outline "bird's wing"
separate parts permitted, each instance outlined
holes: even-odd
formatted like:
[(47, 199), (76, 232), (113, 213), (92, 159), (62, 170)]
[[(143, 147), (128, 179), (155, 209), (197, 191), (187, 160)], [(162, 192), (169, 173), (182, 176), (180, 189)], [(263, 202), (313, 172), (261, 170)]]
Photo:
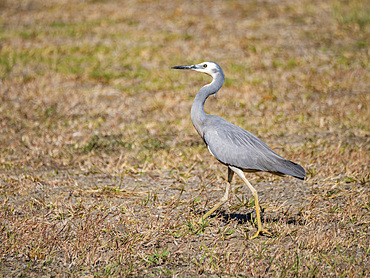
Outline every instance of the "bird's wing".
[(203, 138), (213, 156), (221, 162), (227, 165), (235, 166), (242, 169), (247, 170), (265, 171), (279, 174), (286, 174), (301, 178), (305, 176), (303, 168), (297, 164), (281, 157), (272, 150), (261, 140), (249, 132), (239, 127), (232, 124), (218, 116), (214, 116), (206, 125), (204, 131)]

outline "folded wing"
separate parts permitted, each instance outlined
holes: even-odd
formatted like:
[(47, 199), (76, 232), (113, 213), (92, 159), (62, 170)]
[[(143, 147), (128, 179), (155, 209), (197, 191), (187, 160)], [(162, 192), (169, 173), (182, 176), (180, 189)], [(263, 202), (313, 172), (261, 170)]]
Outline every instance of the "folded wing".
[(213, 156), (224, 164), (234, 166), (242, 169), (246, 171), (265, 171), (280, 175), (289, 175), (301, 179), (305, 179), (305, 170), (301, 166), (278, 155), (261, 140), (257, 137), (249, 132), (217, 116), (210, 115), (203, 130), (203, 138)]

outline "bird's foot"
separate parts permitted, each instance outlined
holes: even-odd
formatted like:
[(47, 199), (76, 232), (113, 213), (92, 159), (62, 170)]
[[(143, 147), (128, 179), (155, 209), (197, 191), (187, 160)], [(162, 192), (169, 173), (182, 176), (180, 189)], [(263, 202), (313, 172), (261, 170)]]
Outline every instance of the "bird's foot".
[(198, 226), (203, 226), (208, 224), (209, 223), (209, 219), (208, 221), (202, 217), (200, 218), (196, 221), (196, 224), (200, 225)]
[(272, 234), (266, 230), (262, 228), (260, 229), (258, 229), (258, 230), (251, 239), (253, 239), (259, 236), (260, 233), (264, 234), (268, 234), (268, 235), (272, 236)]

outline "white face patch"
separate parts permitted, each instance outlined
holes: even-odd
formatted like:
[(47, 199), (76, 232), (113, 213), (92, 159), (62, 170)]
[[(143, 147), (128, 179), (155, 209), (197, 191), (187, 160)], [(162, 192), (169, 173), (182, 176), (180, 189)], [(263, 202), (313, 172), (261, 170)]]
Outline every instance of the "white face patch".
[(197, 65), (201, 68), (199, 68), (195, 69), (196, 71), (205, 73), (213, 77), (219, 72), (220, 72), (219, 66), (215, 63), (211, 62), (204, 62), (200, 64)]

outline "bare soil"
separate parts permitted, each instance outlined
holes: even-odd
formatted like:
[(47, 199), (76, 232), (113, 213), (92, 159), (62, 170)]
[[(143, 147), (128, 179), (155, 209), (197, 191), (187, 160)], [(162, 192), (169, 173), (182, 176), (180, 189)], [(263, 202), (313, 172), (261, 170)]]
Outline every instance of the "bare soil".
[[(194, 2), (174, 1), (26, 1), (0, 1), (0, 277), (336, 277), (369, 277), (370, 262), (369, 111), (369, 5), (360, 1), (209, 1)], [(308, 171), (306, 180), (273, 176), (266, 173), (248, 174), (248, 178), (258, 191), (264, 227), (274, 235), (249, 239), (256, 231), (254, 200), (248, 188), (235, 176), (230, 201), (201, 226), (194, 222), (222, 197), (228, 170), (211, 156), (191, 124), (190, 107), (197, 90), (209, 81), (209, 77), (194, 73), (171, 71), (170, 66), (198, 63), (212, 59), (223, 67), (227, 79), (223, 88), (206, 103), (206, 112), (219, 115), (257, 135), (281, 155), (302, 165)]]

